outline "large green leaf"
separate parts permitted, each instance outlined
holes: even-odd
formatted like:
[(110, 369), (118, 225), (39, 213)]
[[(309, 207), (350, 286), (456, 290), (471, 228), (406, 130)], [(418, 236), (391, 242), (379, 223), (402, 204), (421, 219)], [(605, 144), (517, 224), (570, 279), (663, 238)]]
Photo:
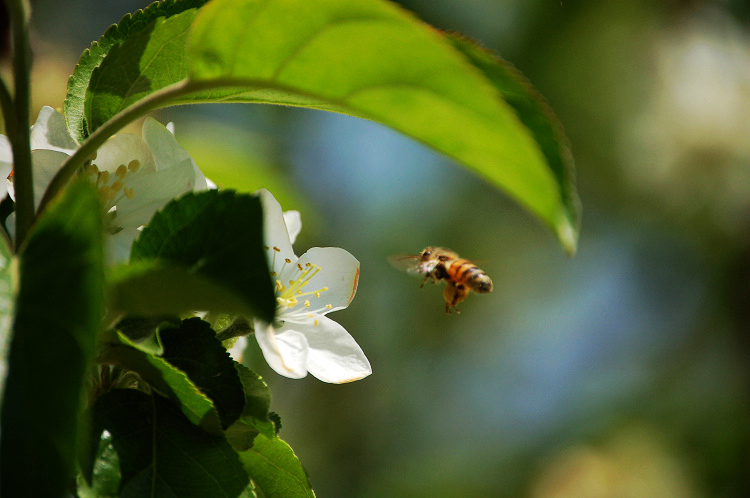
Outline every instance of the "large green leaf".
[(307, 498), (315, 496), (306, 472), (291, 447), (278, 437), (268, 438), (260, 433), (250, 450), (240, 453), (240, 458), (246, 470), (254, 483), (256, 494), (268, 498)]
[(103, 271), (102, 210), (95, 188), (86, 182), (72, 184), (61, 199), (40, 218), (27, 239), (20, 255), (20, 278), (2, 417), (0, 448), (0, 479), (4, 496), (62, 496), (73, 478), (76, 439), (83, 380), (94, 355), (96, 334), (103, 314)]
[[(468, 38), (455, 33), (449, 33), (447, 38), (459, 50), (485, 75), (500, 93), (502, 97), (514, 110), (523, 123), (532, 133), (559, 185), (565, 208), (569, 219), (580, 222), (580, 202), (576, 193), (574, 163), (567, 138), (560, 122), (544, 99), (520, 72), (520, 71), (494, 53)], [(576, 247), (566, 244), (566, 248), (571, 251)]]
[(517, 112), (520, 108), (509, 104), (487, 70), (466, 50), (396, 6), (383, 0), (216, 0), (201, 8), (188, 33), (191, 11), (156, 22), (110, 52), (92, 76), (86, 99), (86, 113), (92, 131), (137, 102), (145, 111), (164, 105), (192, 102), (256, 102), (308, 107), (353, 115), (383, 123), (457, 160), (505, 191), (551, 227), (569, 253), (576, 250), (578, 211), (571, 175), (561, 175), (557, 162), (537, 139), (539, 127), (529, 130), (529, 121)]
[(188, 421), (176, 406), (166, 399), (158, 395), (149, 395), (133, 389), (115, 389), (97, 398), (93, 411), (93, 421), (94, 433), (99, 434), (106, 429), (111, 435), (111, 441), (118, 457), (121, 475), (120, 497), (155, 497), (159, 496), (180, 497), (236, 497), (248, 486), (248, 477), (236, 453), (223, 437), (208, 434)]
[[(274, 316), (276, 303), (264, 248), (262, 210), (259, 198), (252, 195), (213, 190), (187, 195), (170, 203), (157, 213), (132, 246), (131, 261), (138, 262), (161, 261), (184, 268), (223, 288), (226, 295), (230, 293), (236, 296), (230, 304), (241, 300), (254, 315), (270, 323)], [(214, 302), (211, 296), (207, 295), (206, 302)], [(220, 309), (216, 311), (233, 311), (226, 309)], [(144, 292), (150, 292), (144, 286)]]
[(155, 2), (146, 8), (127, 15), (117, 24), (110, 26), (101, 38), (83, 52), (73, 74), (69, 78), (67, 95), (65, 101), (64, 112), (67, 124), (72, 136), (76, 138), (79, 142), (84, 140), (88, 134), (88, 129), (84, 117), (84, 104), (89, 81), (94, 70), (100, 65), (111, 49), (125, 40), (134, 36), (150, 26), (156, 19), (173, 16), (182, 12), (202, 6), (208, 0), (164, 0), (159, 2)]

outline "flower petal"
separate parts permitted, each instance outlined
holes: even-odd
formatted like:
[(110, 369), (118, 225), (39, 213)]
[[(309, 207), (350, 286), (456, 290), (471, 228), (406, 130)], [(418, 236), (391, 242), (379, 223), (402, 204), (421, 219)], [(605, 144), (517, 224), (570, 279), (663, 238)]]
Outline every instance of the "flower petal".
[(239, 363), (242, 363), (245, 349), (247, 348), (248, 342), (247, 336), (241, 336), (236, 339), (234, 343), (228, 351), (230, 355), (230, 357)]
[(101, 171), (108, 171), (111, 173), (115, 173), (120, 165), (127, 165), (133, 160), (137, 160), (140, 164), (136, 177), (146, 173), (155, 171), (156, 169), (154, 157), (147, 143), (142, 138), (132, 134), (121, 134), (113, 136), (109, 139), (98, 149), (96, 159), (93, 161)]
[(303, 378), (308, 374), (305, 366), (308, 349), (307, 339), (303, 333), (285, 326), (276, 329), (271, 325), (264, 324), (255, 320), (255, 336), (269, 366), (280, 375), (291, 378)]
[(295, 242), (297, 237), (301, 230), (301, 217), (299, 211), (293, 210), (283, 212), (283, 216), (287, 229), (289, 236), (292, 246)]
[(322, 381), (332, 383), (346, 383), (362, 379), (372, 373), (371, 365), (362, 350), (345, 328), (336, 322), (324, 316), (316, 315), (312, 317), (306, 317), (303, 322), (292, 325), (304, 333), (309, 347), (307, 355), (306, 367), (310, 374)]
[(256, 192), (260, 199), (263, 207), (265, 245), (272, 249), (268, 251), (268, 256), (269, 266), (278, 274), (286, 258), (294, 262), (298, 259), (294, 254), (290, 237), (284, 218), (280, 204), (268, 190), (261, 189)]
[(10, 143), (7, 137), (3, 135), (0, 135), (0, 163), (10, 165), (12, 166), (13, 161), (12, 148)]
[(132, 244), (136, 237), (140, 236), (140, 231), (135, 227), (127, 227), (105, 238), (107, 262), (112, 263), (124, 263), (129, 261), (130, 253)]
[(116, 202), (117, 214), (113, 224), (123, 228), (139, 226), (148, 223), (155, 212), (171, 200), (185, 193), (193, 190), (194, 174), (192, 162), (189, 158), (166, 169), (137, 176), (125, 184), (127, 188), (132, 188), (133, 198), (129, 199), (124, 196)]
[(320, 298), (315, 293), (304, 297), (310, 301), (310, 309), (324, 314), (347, 307), (356, 293), (359, 275), (359, 261), (344, 249), (333, 247), (324, 248), (316, 247), (309, 250), (299, 258), (297, 263), (303, 267), (308, 263), (318, 265), (320, 269), (310, 280), (303, 290), (307, 292), (320, 291)]
[(142, 130), (142, 136), (150, 149), (154, 159), (157, 170), (165, 169), (179, 162), (192, 159), (188, 152), (179, 145), (174, 136), (168, 129), (153, 118), (147, 118), (144, 122)]
[(49, 106), (45, 106), (41, 110), (35, 123), (31, 129), (30, 144), (32, 150), (41, 149), (55, 150), (65, 152), (70, 156), (77, 147), (77, 144), (68, 131), (64, 116)]
[[(61, 165), (69, 156), (64, 152), (54, 150), (40, 149), (31, 151), (32, 161), (34, 204), (37, 208), (49, 184), (55, 175), (59, 170)], [(9, 193), (11, 193), (11, 197), (15, 200), (13, 188), (9, 188)]]

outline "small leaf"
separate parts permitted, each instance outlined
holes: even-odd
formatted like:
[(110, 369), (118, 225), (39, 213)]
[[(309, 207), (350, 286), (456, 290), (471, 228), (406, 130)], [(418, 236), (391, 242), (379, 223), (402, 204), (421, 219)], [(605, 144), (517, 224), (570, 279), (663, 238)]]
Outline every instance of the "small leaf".
[(271, 402), (271, 395), (267, 385), (258, 374), (243, 365), (235, 362), (235, 366), (242, 382), (245, 399), (244, 409), (240, 418), (231, 426), (227, 429), (226, 434), (227, 439), (237, 451), (245, 451), (251, 448), (257, 435), (262, 434), (268, 438), (276, 437), (276, 427), (269, 417), (269, 410)]
[(100, 352), (97, 360), (102, 363), (117, 365), (128, 370), (135, 372), (156, 391), (169, 398), (179, 407), (190, 422), (201, 427), (208, 432), (216, 435), (221, 434), (221, 426), (218, 414), (212, 401), (199, 390), (190, 380), (187, 375), (164, 359), (155, 355), (131, 341), (121, 333), (116, 331), (109, 331), (104, 334), (100, 347)]
[(240, 453), (240, 459), (255, 485), (256, 493), (267, 498), (299, 498), (315, 496), (307, 474), (290, 446), (278, 437), (269, 438), (259, 433), (251, 450)]
[(183, 321), (179, 328), (168, 327), (160, 329), (159, 333), (164, 349), (163, 359), (187, 374), (189, 378), (215, 405), (219, 413), (223, 428), (227, 428), (241, 415), (245, 403), (243, 387), (233, 361), (218, 339), (208, 323), (198, 318), (190, 318)]
[(20, 254), (20, 280), (3, 406), (0, 446), (0, 479), (4, 496), (62, 496), (74, 477), (74, 464), (82, 385), (94, 354), (96, 337), (104, 309), (103, 297), (104, 279), (103, 272), (102, 209), (95, 189), (88, 182), (77, 182), (70, 186), (61, 199), (51, 206), (37, 221)]
[(85, 122), (84, 115), (84, 104), (86, 93), (92, 73), (101, 63), (113, 47), (134, 36), (150, 26), (156, 19), (175, 15), (188, 10), (202, 6), (208, 0), (165, 0), (153, 3), (143, 10), (139, 10), (132, 14), (127, 14), (118, 24), (110, 26), (100, 39), (83, 52), (75, 69), (68, 82), (68, 89), (64, 107), (66, 120), (71, 135), (81, 142), (88, 136), (88, 127)]
[(0, 409), (2, 406), (2, 399), (7, 371), (7, 363), (10, 346), (11, 336), (11, 328), (13, 316), (13, 275), (12, 266), (14, 263), (13, 255), (5, 237), (0, 237)]
[(194, 426), (169, 400), (158, 395), (150, 396), (134, 389), (116, 389), (102, 395), (96, 400), (93, 411), (94, 434), (106, 430), (111, 434), (112, 444), (118, 455), (122, 480), (119, 494), (120, 498), (151, 496), (177, 496), (186, 498), (223, 497), (233, 497), (238, 495), (248, 486), (248, 478), (237, 455), (223, 437), (211, 435)]
[[(260, 200), (255, 196), (227, 191), (210, 190), (204, 192), (188, 194), (170, 203), (157, 213), (133, 244), (131, 251), (131, 261), (160, 260), (173, 265), (178, 265), (225, 289), (225, 294), (234, 294), (245, 303), (245, 309), (252, 309), (257, 317), (268, 322), (272, 321), (275, 313), (276, 301), (265, 254), (263, 238), (263, 218)], [(207, 302), (212, 298), (207, 295)]]
[(77, 479), (78, 489), (78, 496), (81, 498), (98, 498), (104, 496), (116, 496), (119, 488), (121, 480), (119, 460), (117, 453), (111, 443), (112, 438), (108, 432), (100, 435), (96, 434), (92, 435), (95, 449), (91, 456), (93, 463), (87, 467), (89, 474), (85, 476), (88, 481), (84, 480), (84, 475), (79, 475)]

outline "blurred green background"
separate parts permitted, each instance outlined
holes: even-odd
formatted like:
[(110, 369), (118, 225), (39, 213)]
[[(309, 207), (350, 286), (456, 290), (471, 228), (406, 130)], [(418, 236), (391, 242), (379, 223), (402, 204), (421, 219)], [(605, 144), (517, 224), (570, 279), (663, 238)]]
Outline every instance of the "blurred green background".
[[(248, 191), (267, 186), (287, 209), (300, 209), (304, 223), (296, 253), (318, 245), (344, 247), (362, 262), (358, 295), (349, 308), (331, 315), (355, 337), (372, 362), (373, 376), (347, 386), (328, 385), (311, 378), (290, 381), (268, 370), (253, 340), (246, 361), (267, 378), (283, 421), (282, 435), (300, 455), (319, 497), (437, 497), (504, 496), (559, 497), (737, 497), (750, 495), (749, 363), (750, 297), (750, 1), (405, 0), (399, 3), (439, 29), (464, 31), (514, 63), (545, 96), (566, 127), (575, 157), (584, 217), (578, 256), (569, 260), (545, 228), (509, 200), (460, 167), (379, 125), (338, 115), (268, 106), (195, 106), (159, 111), (156, 118), (176, 123), (176, 136), (208, 176), (225, 187)], [(61, 106), (67, 79), (81, 51), (126, 13), (148, 5), (143, 1), (32, 1), (35, 55), (34, 106)], [(440, 289), (393, 269), (386, 261), (391, 254), (417, 252), (427, 245), (444, 245), (476, 261), (494, 279), (495, 292), (462, 302), (460, 315), (445, 315)]]

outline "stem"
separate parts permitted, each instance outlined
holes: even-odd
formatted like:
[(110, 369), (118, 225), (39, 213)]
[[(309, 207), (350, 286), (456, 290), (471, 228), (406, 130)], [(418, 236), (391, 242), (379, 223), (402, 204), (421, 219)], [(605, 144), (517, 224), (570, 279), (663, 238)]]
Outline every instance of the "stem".
[(31, 60), (31, 52), (29, 38), (29, 26), (30, 8), (28, 0), (9, 0), (7, 4), (9, 11), (13, 35), (14, 61), (13, 59), (15, 95), (13, 109), (13, 113), (7, 116), (15, 123), (7, 126), (13, 154), (14, 174), (14, 187), (16, 194), (16, 249), (20, 247), (33, 222), (34, 216), (34, 208), (32, 167), (30, 144), (30, 98), (31, 84), (30, 80)]
[(254, 329), (246, 319), (239, 317), (235, 321), (222, 331), (216, 334), (216, 336), (219, 341), (223, 341), (237, 337), (248, 335), (254, 332)]
[(41, 213), (49, 202), (64, 188), (80, 166), (96, 152), (106, 141), (110, 137), (134, 120), (162, 106), (176, 97), (190, 92), (187, 79), (161, 89), (140, 100), (114, 116), (100, 127), (95, 130), (63, 164), (50, 183), (40, 203), (39, 212)]

